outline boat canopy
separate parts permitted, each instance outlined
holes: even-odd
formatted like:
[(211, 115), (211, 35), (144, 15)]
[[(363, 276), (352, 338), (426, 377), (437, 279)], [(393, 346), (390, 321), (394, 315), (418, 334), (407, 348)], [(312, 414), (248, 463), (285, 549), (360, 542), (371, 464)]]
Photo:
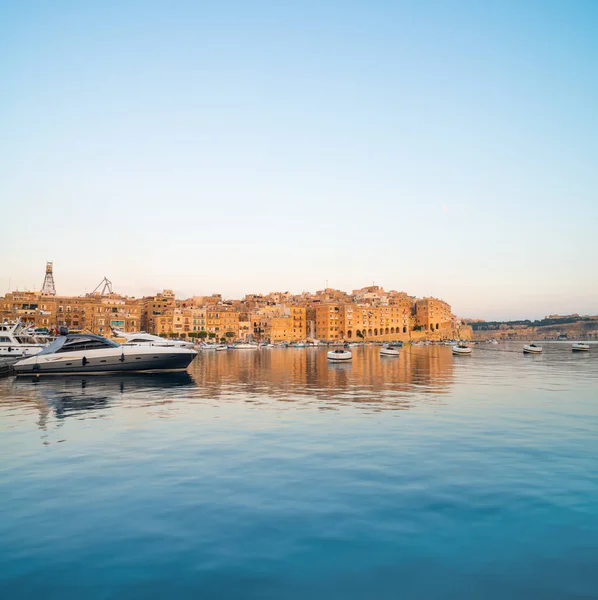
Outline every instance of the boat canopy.
[(92, 350), (103, 348), (110, 348), (119, 347), (120, 345), (112, 341), (100, 336), (92, 334), (69, 334), (64, 336), (60, 336), (41, 351), (38, 356), (43, 355), (77, 351), (84, 350)]

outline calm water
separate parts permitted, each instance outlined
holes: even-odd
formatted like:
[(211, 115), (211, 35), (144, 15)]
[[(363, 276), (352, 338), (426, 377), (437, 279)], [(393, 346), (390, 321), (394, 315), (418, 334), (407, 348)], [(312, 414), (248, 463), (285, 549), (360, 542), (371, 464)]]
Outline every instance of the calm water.
[(325, 350), (299, 349), (205, 353), (196, 358), (188, 374), (0, 380), (0, 598), (345, 598), (474, 598), (598, 598), (598, 345), (588, 354), (572, 354), (567, 344), (545, 344), (543, 356), (522, 356), (519, 345), (477, 346), (472, 357), (452, 357), (449, 347), (405, 347), (400, 358), (380, 358), (376, 348), (355, 349), (353, 364), (327, 364)]

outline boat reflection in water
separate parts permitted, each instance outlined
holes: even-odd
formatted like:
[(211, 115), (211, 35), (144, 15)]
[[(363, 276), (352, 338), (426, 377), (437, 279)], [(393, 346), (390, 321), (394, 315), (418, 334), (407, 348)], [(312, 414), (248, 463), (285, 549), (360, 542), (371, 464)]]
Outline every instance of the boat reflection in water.
[(68, 417), (83, 418), (93, 418), (102, 415), (94, 414), (109, 409), (116, 404), (130, 403), (136, 407), (157, 405), (172, 402), (174, 398), (184, 394), (184, 388), (193, 389), (196, 385), (192, 376), (186, 372), (173, 372), (171, 373), (126, 373), (101, 377), (91, 375), (71, 376), (59, 378), (55, 376), (25, 377), (16, 377), (13, 384), (15, 392), (13, 402), (23, 402), (32, 401), (37, 404), (41, 417), (45, 416), (44, 425), (51, 411), (56, 419), (62, 420)]
[(379, 347), (353, 348), (353, 360), (341, 362), (328, 361), (326, 348), (306, 350), (282, 350), (274, 352), (202, 354), (189, 368), (198, 384), (200, 395), (225, 399), (246, 398), (252, 401), (270, 401), (317, 402), (326, 407), (351, 403), (374, 405), (376, 409), (394, 409), (409, 408), (414, 395), (423, 393), (438, 402), (437, 396), (447, 393), (453, 380), (453, 360), (450, 348), (441, 345), (419, 348), (405, 348), (401, 355), (390, 361), (380, 356)]
[(101, 376), (86, 375), (19, 377), (4, 383), (11, 388), (1, 401), (3, 409), (26, 404), (39, 413), (39, 427), (46, 432), (51, 421), (59, 429), (67, 419), (92, 419), (127, 414), (136, 425), (148, 419), (176, 417), (200, 418), (204, 407), (229, 406), (233, 403), (249, 403), (256, 408), (286, 410), (308, 405), (324, 410), (338, 410), (350, 406), (368, 410), (403, 410), (424, 404), (441, 404), (443, 395), (449, 392), (453, 381), (453, 359), (449, 347), (405, 348), (399, 357), (390, 361), (380, 356), (378, 347), (354, 348), (352, 361), (336, 363), (327, 359), (327, 348), (247, 352), (200, 353), (186, 372), (168, 373), (124, 373)]

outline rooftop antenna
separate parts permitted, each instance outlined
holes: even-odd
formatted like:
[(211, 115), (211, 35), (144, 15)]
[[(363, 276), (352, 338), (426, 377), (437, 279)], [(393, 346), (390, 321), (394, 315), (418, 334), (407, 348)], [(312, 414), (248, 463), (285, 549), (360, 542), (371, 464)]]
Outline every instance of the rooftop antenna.
[(103, 279), (98, 285), (92, 292), (92, 294), (94, 294), (98, 291), (101, 286), (102, 290), (99, 294), (103, 296), (106, 295), (106, 290), (108, 290), (108, 294), (112, 294), (112, 282), (106, 277), (103, 278)]
[(46, 271), (44, 280), (41, 291), (42, 295), (56, 296), (55, 284), (53, 274), (53, 262), (46, 262)]

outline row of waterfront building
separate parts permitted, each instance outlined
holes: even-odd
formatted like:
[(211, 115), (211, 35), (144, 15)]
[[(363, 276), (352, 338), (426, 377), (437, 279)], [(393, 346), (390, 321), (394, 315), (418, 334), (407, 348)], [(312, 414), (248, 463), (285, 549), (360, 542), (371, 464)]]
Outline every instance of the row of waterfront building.
[(224, 300), (220, 294), (179, 299), (170, 289), (150, 297), (132, 298), (111, 292), (104, 294), (98, 292), (81, 296), (59, 296), (49, 292), (19, 291), (11, 292), (0, 298), (0, 318), (5, 321), (19, 318), (35, 327), (53, 330), (61, 326), (107, 336), (115, 329), (133, 332), (142, 330), (167, 337), (223, 339), (227, 341), (244, 340), (268, 340), (274, 343), (301, 341), (312, 339), (327, 341), (359, 340), (372, 341), (406, 340), (423, 338), (440, 339), (469, 338), (471, 329), (464, 325), (453, 315), (449, 304), (436, 298), (416, 298), (403, 292), (387, 291), (378, 286), (369, 286), (349, 293), (329, 288), (313, 293), (293, 294), (289, 293), (249, 294), (239, 300)]

